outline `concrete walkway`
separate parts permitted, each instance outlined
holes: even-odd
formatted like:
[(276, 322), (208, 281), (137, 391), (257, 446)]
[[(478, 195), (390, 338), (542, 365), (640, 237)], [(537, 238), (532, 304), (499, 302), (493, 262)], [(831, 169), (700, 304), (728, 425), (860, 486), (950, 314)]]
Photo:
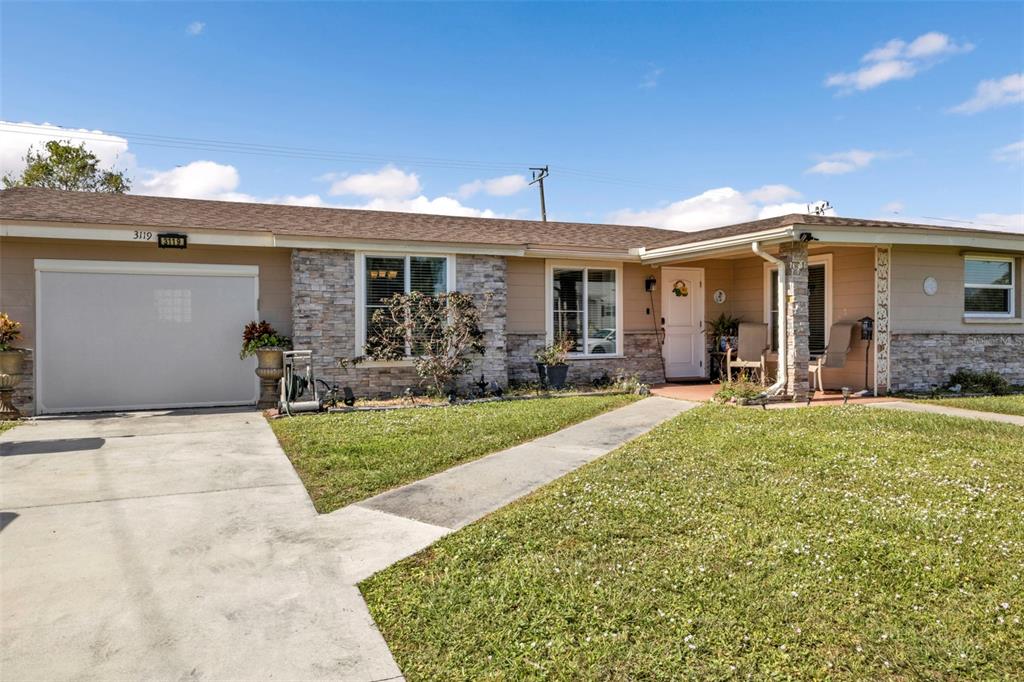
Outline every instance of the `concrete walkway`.
[(394, 489), (353, 505), (452, 529), (458, 529), (559, 477), (615, 449), (624, 443), (644, 433), (662, 421), (695, 407), (697, 403), (652, 397), (570, 427), (561, 431), (453, 468), (414, 483)]
[(266, 422), (250, 410), (152, 412), (37, 420), (0, 435), (0, 575), (1, 676), (13, 680), (195, 679), (200, 680), (387, 680), (401, 676), (355, 585), (364, 578), (436, 541), (447, 533), (605, 453), (694, 404), (655, 397), (600, 416), (556, 434), (490, 456), (327, 515), (318, 515)]
[(914, 412), (935, 414), (1006, 423), (1024, 426), (1024, 416), (970, 410), (908, 400), (904, 401), (874, 402), (871, 407), (887, 409), (894, 409)]

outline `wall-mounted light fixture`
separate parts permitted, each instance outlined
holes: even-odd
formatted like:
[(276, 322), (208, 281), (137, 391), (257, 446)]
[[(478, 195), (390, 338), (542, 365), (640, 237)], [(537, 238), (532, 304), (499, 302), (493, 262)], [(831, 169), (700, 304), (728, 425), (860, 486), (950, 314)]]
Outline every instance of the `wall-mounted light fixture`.
[(645, 292), (651, 292), (656, 289), (656, 285), (657, 279), (653, 276), (648, 276), (645, 280), (644, 284), (645, 288)]

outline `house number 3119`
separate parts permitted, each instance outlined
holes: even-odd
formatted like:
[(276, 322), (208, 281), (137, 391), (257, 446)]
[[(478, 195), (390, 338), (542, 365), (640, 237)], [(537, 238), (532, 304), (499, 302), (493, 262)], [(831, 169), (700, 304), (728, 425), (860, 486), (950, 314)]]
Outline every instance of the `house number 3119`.
[(153, 237), (153, 233), (150, 231), (140, 231), (136, 230), (133, 234), (133, 240), (151, 240)]

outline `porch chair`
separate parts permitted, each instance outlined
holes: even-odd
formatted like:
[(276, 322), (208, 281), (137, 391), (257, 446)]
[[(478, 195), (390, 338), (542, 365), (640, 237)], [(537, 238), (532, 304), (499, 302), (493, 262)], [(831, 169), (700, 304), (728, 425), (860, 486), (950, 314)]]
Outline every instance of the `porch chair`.
[(808, 369), (811, 386), (810, 395), (813, 396), (819, 386), (823, 387), (822, 378), (822, 368), (844, 368), (851, 346), (852, 340), (852, 331), (857, 322), (842, 321), (833, 324), (830, 328), (828, 344), (820, 356), (812, 357)]
[(760, 372), (760, 381), (762, 386), (766, 384), (767, 368), (767, 354), (770, 347), (768, 339), (768, 325), (764, 323), (742, 322), (738, 324), (736, 358), (733, 357), (733, 349), (727, 345), (726, 353), (727, 376), (731, 381), (733, 368), (757, 368)]

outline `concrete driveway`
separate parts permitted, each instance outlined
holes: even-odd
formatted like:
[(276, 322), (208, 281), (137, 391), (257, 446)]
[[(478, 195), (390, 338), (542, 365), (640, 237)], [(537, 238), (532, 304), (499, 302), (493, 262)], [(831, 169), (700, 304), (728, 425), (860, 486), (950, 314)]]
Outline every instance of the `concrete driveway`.
[(392, 679), (400, 673), (354, 586), (356, 582), (443, 535), (448, 529), (356, 506), (325, 516), (318, 515), (263, 417), (249, 410), (205, 410), (136, 413), (37, 420), (0, 435), (0, 577), (0, 610), (3, 646), (0, 673), (5, 680), (119, 680)]

